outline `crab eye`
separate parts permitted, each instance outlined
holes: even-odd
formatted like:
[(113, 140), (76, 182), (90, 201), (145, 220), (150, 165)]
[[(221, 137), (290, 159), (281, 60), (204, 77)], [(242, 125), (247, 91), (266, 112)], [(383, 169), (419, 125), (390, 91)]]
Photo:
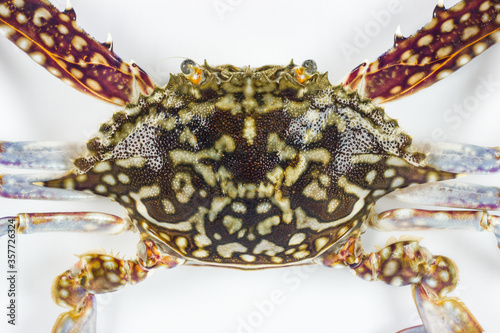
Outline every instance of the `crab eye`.
[(183, 74), (188, 75), (192, 73), (193, 69), (194, 66), (196, 65), (194, 61), (190, 59), (187, 59), (182, 62), (180, 67)]
[(315, 61), (310, 59), (308, 59), (303, 62), (301, 66), (299, 66), (295, 67), (296, 79), (299, 83), (303, 83), (309, 79), (316, 73), (317, 69), (317, 65)]
[(196, 64), (193, 60), (187, 59), (182, 62), (181, 66), (181, 70), (182, 72), (191, 82), (195, 84), (199, 84), (202, 80), (203, 76), (203, 71), (201, 67)]
[(310, 75), (312, 75), (316, 73), (317, 71), (317, 65), (315, 61), (311, 59), (308, 59), (303, 62), (301, 66), (304, 68), (306, 73)]

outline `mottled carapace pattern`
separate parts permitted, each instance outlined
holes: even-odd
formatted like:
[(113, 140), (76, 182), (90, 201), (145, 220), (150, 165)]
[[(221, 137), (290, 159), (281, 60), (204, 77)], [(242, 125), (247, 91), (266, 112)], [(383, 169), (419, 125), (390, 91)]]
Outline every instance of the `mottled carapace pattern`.
[(49, 182), (44, 185), (90, 191), (110, 197), (125, 206), (140, 229), (162, 240), (183, 256), (205, 262), (251, 268), (266, 265), (283, 265), (314, 258), (340, 239), (361, 226), (375, 200), (393, 190), (410, 184), (445, 179), (453, 176), (421, 166), (424, 155), (413, 151), (410, 138), (380, 108), (352, 93), (331, 85), (324, 74), (316, 73), (302, 83), (297, 80), (295, 65), (284, 66), (266, 66), (258, 69), (202, 66), (202, 78), (199, 84), (193, 83), (183, 74), (172, 76), (165, 89), (158, 88), (148, 97), (141, 97), (137, 103), (114, 115), (113, 119), (102, 125), (97, 136), (88, 142), (89, 154), (76, 160), (77, 171), (62, 179)]
[(124, 105), (137, 97), (139, 92), (145, 94), (150, 93), (154, 86), (148, 75), (136, 65), (124, 63), (112, 50), (112, 44), (99, 43), (83, 31), (76, 22), (76, 16), (73, 8), (67, 8), (63, 13), (46, 1), (38, 1), (26, 2), (22, 0), (2, 0), (0, 4), (0, 32), (26, 53), (35, 61), (64, 82), (78, 90), (105, 101), (119, 105)]
[(500, 40), (500, 1), (496, 0), (477, 1), (467, 0), (458, 3), (446, 11), (440, 3), (435, 7), (433, 20), (415, 34), (407, 38), (396, 35), (394, 47), (372, 63), (360, 65), (349, 74), (343, 84), (351, 89), (360, 89), (364, 96), (380, 102), (387, 102), (411, 94), (440, 80), (462, 67), (475, 57)]

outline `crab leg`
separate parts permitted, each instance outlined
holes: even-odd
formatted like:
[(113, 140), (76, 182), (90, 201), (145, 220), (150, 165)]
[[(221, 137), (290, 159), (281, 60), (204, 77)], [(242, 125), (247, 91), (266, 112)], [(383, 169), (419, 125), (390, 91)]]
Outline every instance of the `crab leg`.
[(382, 55), (374, 62), (361, 64), (345, 77), (343, 84), (353, 90), (357, 89), (366, 97), (374, 99), (378, 102), (388, 102), (413, 93), (433, 84), (459, 69), (488, 48), (500, 40), (500, 5), (498, 1), (488, 0), (462, 0), (449, 9), (445, 9), (441, 0), (435, 8), (432, 21), (412, 36), (405, 38), (396, 32), (393, 48)]
[(112, 42), (99, 43), (83, 31), (76, 23), (76, 15), (69, 1), (65, 10), (61, 12), (47, 1), (43, 0), (26, 0), (20, 1), (0, 0), (0, 32), (34, 60), (64, 82), (78, 90), (105, 101), (118, 105), (124, 105), (136, 97), (138, 93), (148, 94), (152, 91), (154, 86), (149, 76), (139, 67), (134, 63), (128, 64), (123, 62), (112, 50)]
[(13, 216), (0, 218), (0, 237), (6, 235), (8, 230), (9, 225), (14, 224), (16, 231), (21, 234), (26, 234), (42, 232), (56, 232), (60, 231), (104, 233), (111, 234), (118, 234), (129, 229), (130, 225), (126, 220), (117, 216), (103, 213), (87, 212), (67, 212), (63, 213), (24, 213)]
[(54, 282), (52, 289), (52, 296), (56, 304), (71, 309), (58, 317), (52, 331), (54, 333), (78, 333), (82, 332), (91, 333), (95, 332), (96, 311), (95, 294), (107, 293), (116, 291), (128, 284), (133, 284), (143, 281), (151, 269), (160, 267), (171, 268), (183, 263), (183, 260), (162, 253), (160, 248), (151, 240), (146, 240), (139, 243), (137, 259), (133, 260), (125, 260), (99, 253), (89, 253), (81, 255), (79, 260), (73, 267), (57, 277)]
[(446, 297), (448, 293), (454, 290), (458, 281), (458, 272), (454, 263), (451, 259), (441, 256), (433, 256), (426, 248), (419, 246), (418, 241), (402, 241), (391, 244), (376, 252), (368, 254), (361, 249), (359, 238), (350, 238), (339, 252), (327, 255), (323, 259), (323, 264), (330, 266), (341, 263), (349, 267), (358, 276), (369, 281), (381, 281), (395, 286), (412, 285), (414, 299), (423, 322), (423, 326), (411, 328), (401, 332), (414, 332), (440, 333), (463, 332), (474, 333), (483, 331), (479, 324), (467, 308), (458, 298)]
[(496, 148), (490, 148), (473, 145), (453, 143), (429, 142), (423, 143), (414, 143), (413, 146), (419, 151), (427, 154), (425, 161), (428, 165), (442, 171), (467, 174), (485, 174), (496, 173), (500, 171), (500, 149)]
[(434, 211), (415, 209), (396, 209), (386, 211), (380, 214), (373, 215), (370, 221), (371, 226), (382, 231), (420, 230), (433, 229), (455, 229), (481, 231), (487, 230), (494, 233), (500, 248), (500, 217), (488, 213), (484, 211)]
[(84, 144), (74, 143), (50, 142), (14, 142), (0, 141), (0, 165), (8, 167), (31, 169), (61, 170), (70, 170), (73, 166), (72, 160), (82, 154), (85, 148)]
[(479, 210), (496, 210), (500, 208), (500, 189), (495, 187), (486, 186), (475, 184), (471, 184), (460, 182), (440, 182), (438, 183), (429, 183), (412, 186), (397, 190), (387, 195), (387, 197), (401, 201), (417, 204)]
[(96, 197), (95, 195), (89, 193), (55, 188), (49, 188), (36, 185), (37, 182), (42, 182), (58, 178), (62, 174), (6, 174), (4, 175), (0, 175), (0, 197), (19, 199), (57, 200), (83, 200), (92, 199)]

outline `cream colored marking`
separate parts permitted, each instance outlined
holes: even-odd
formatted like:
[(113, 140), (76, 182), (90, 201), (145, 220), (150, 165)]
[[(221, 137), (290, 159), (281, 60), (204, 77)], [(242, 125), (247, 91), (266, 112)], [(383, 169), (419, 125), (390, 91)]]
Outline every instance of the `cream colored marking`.
[(25, 0), (13, 0), (12, 2), (15, 6), (19, 8), (23, 8), (25, 4), (24, 1)]
[(38, 8), (34, 13), (32, 21), (36, 26), (40, 27), (46, 23), (52, 16), (49, 11), (45, 8)]
[(126, 168), (142, 168), (147, 160), (145, 158), (141, 156), (136, 156), (138, 157), (132, 157), (125, 159), (116, 159), (115, 164), (121, 167)]
[(468, 21), (470, 17), (470, 13), (465, 13), (465, 14), (461, 16), (460, 21), (462, 23)]
[(226, 197), (216, 197), (212, 199), (211, 206), (208, 215), (209, 220), (212, 222), (216, 219), (217, 216), (224, 208), (225, 207), (230, 204), (232, 200), (230, 198)]
[(325, 174), (321, 174), (319, 177), (320, 182), (323, 186), (327, 187), (330, 186), (331, 180), (331, 178)]
[(453, 71), (451, 70), (443, 70), (437, 74), (437, 80), (441, 80), (445, 78), (451, 74), (452, 74)]
[(390, 91), (391, 94), (396, 94), (400, 92), (402, 88), (401, 86), (397, 86), (393, 87)]
[(298, 251), (293, 254), (293, 257), (297, 259), (302, 259), (306, 257), (310, 254), (310, 252), (305, 250), (300, 250), (302, 251)]
[(403, 280), (401, 277), (397, 276), (395, 277), (391, 280), (390, 284), (394, 286), (402, 286), (404, 281)]
[(186, 238), (182, 237), (178, 237), (175, 239), (175, 243), (179, 249), (182, 253), (186, 254), (186, 252), (185, 248), (187, 247), (188, 243)]
[(398, 157), (392, 156), (386, 160), (386, 165), (390, 166), (401, 167), (406, 167), (410, 165), (410, 164), (403, 159)]
[(471, 26), (464, 29), (463, 32), (461, 39), (464, 41), (465, 41), (479, 33), (479, 28), (476, 26)]
[(71, 68), (71, 73), (75, 78), (79, 79), (83, 78), (84, 74), (79, 70), (75, 68)]
[(102, 162), (97, 162), (94, 166), (92, 170), (96, 173), (101, 173), (112, 170), (111, 169), (111, 165), (109, 162), (105, 161), (100, 161)]
[(384, 177), (386, 178), (390, 178), (395, 176), (396, 174), (396, 170), (394, 169), (388, 169), (384, 171)]
[[(105, 57), (102, 54), (95, 52), (90, 59), (90, 62), (93, 63), (97, 63), (102, 64), (106, 66), (109, 66), (109, 64)], [(109, 80), (112, 78), (110, 77), (107, 79)], [(158, 100), (154, 102), (159, 102)], [(157, 96), (156, 94), (155, 96)]]
[(204, 258), (208, 256), (209, 256), (209, 252), (207, 250), (201, 249), (199, 249), (197, 250), (192, 253), (193, 255), (194, 256), (198, 258)]
[(210, 159), (215, 161), (219, 161), (224, 152), (232, 153), (236, 147), (233, 139), (229, 135), (224, 135), (214, 143), (214, 148), (203, 150), (195, 153), (178, 149), (170, 152), (170, 157), (174, 165), (185, 164), (192, 165), (196, 172), (200, 174), (208, 185), (213, 187), (217, 183), (215, 174), (212, 167), (200, 162), (203, 159)]
[(69, 292), (68, 291), (63, 289), (64, 290), (60, 290), (59, 293), (60, 297), (65, 298), (67, 298), (69, 296)]
[(327, 208), (327, 212), (331, 214), (332, 213), (337, 209), (340, 204), (340, 201), (337, 199), (332, 199), (329, 203)]
[(101, 184), (100, 184), (95, 187), (95, 191), (99, 193), (106, 193), (107, 191), (107, 190), (106, 186), (105, 186)]
[(166, 214), (175, 214), (175, 208), (171, 201), (167, 199), (164, 199), (160, 202), (162, 202), (163, 209)]
[(280, 139), (279, 135), (276, 133), (271, 133), (268, 137), (267, 147), (266, 148), (269, 153), (278, 152), (280, 156), (283, 160), (292, 160), (297, 154), (297, 150), (289, 145), (286, 145), (285, 141)]
[(376, 197), (384, 195), (387, 192), (384, 190), (378, 189), (380, 190), (377, 190), (373, 192), (373, 196)]
[(222, 222), (230, 235), (231, 233), (231, 235), (240, 230), (243, 224), (243, 220), (239, 218), (236, 218), (232, 216), (228, 215), (224, 216), (224, 217)]
[(256, 257), (252, 255), (245, 254), (240, 256), (241, 259), (247, 262), (252, 262), (256, 260)]
[(188, 203), (191, 199), (193, 194), (195, 193), (195, 189), (192, 184), (192, 180), (190, 174), (186, 172), (179, 172), (175, 174), (175, 175), (172, 181), (172, 188), (176, 193), (176, 197), (179, 202), (184, 204)]
[(81, 174), (77, 176), (76, 179), (79, 182), (85, 182), (87, 179), (88, 178), (86, 174)]
[(313, 199), (317, 201), (324, 200), (328, 199), (327, 193), (325, 189), (320, 187), (318, 181), (315, 180), (310, 183), (304, 188), (303, 193), (305, 196)]
[(293, 212), (290, 207), (290, 202), (289, 198), (283, 198), (280, 193), (276, 193), (276, 195), (275, 196), (271, 198), (271, 202), (276, 206), (282, 211), (282, 214), (283, 222), (287, 224), (291, 223), (293, 218)]
[(420, 72), (411, 76), (407, 81), (408, 85), (412, 86), (416, 84), (423, 78), (424, 78), (425, 74), (424, 72)]
[(438, 18), (432, 18), (432, 19), (424, 28), (425, 30), (429, 30), (434, 28), (436, 25), (438, 20), (436, 19)]
[(300, 177), (303, 173), (307, 169), (310, 162), (320, 162), (324, 165), (328, 164), (330, 160), (330, 153), (326, 149), (322, 148), (317, 148), (317, 149), (306, 151), (300, 152), (298, 156), (298, 161), (295, 167), (289, 166), (286, 168), (284, 173), (285, 177), (285, 185), (289, 187), (293, 185)]
[(483, 23), (488, 23), (486, 22), (490, 21), (490, 17), (489, 14), (485, 13), (484, 13), (481, 18), (481, 19)]
[(107, 184), (112, 186), (116, 185), (116, 181), (113, 175), (109, 174), (102, 176), (102, 181)]
[(246, 206), (243, 203), (239, 202), (233, 202), (232, 207), (233, 211), (238, 213), (245, 214), (247, 210)]
[(130, 183), (130, 179), (129, 176), (124, 173), (119, 173), (117, 176), (118, 179), (121, 183), (126, 184)]
[(25, 24), (27, 22), (27, 18), (23, 13), (19, 13), (16, 15), (16, 19), (19, 24)]
[(221, 257), (226, 258), (230, 258), (232, 257), (234, 252), (238, 252), (243, 253), (247, 252), (248, 250), (246, 247), (239, 243), (235, 242), (231, 243), (217, 246), (217, 251)]
[(419, 62), (420, 55), (419, 54), (415, 54), (413, 55), (408, 59), (407, 63), (415, 65), (417, 65)]
[(370, 170), (372, 171), (368, 172), (365, 178), (366, 182), (370, 185), (372, 185), (372, 184), (375, 179), (377, 175), (377, 171), (375, 170)]
[(271, 217), (270, 217), (258, 223), (256, 228), (257, 232), (261, 235), (267, 235), (271, 233), (272, 231), (272, 227), (276, 226), (280, 224), (280, 217), (276, 215)]
[(16, 42), (16, 44), (20, 49), (24, 51), (28, 51), (30, 48), (32, 44), (29, 40), (23, 37), (20, 37)]
[(278, 257), (272, 257), (271, 260), (275, 263), (279, 264), (282, 263), (283, 259), (284, 258)]
[(61, 72), (57, 69), (53, 67), (47, 67), (47, 70), (52, 74), (55, 76), (60, 76), (61, 74)]
[(9, 18), (11, 13), (10, 12), (9, 8), (4, 4), (0, 4), (0, 16), (7, 18)]
[(446, 21), (441, 25), (441, 32), (445, 33), (449, 33), (450, 32), (455, 28), (454, 21), (453, 19), (450, 19)]
[(220, 234), (216, 233), (215, 232), (213, 237), (217, 240), (221, 240), (222, 238)]
[(254, 254), (259, 254), (263, 253), (268, 256), (272, 257), (279, 253), (283, 252), (284, 248), (264, 239), (260, 243), (256, 245), (253, 251)]
[(354, 164), (365, 163), (369, 164), (373, 164), (377, 163), (382, 159), (382, 155), (368, 154), (357, 154), (359, 155), (355, 155), (351, 156), (351, 163)]
[[(478, 55), (482, 53), (487, 47), (485, 43), (478, 43), (474, 45), (473, 49), (476, 55)], [(499, 18), (500, 16), (500, 15), (498, 16)]]
[(437, 58), (439, 58), (440, 59), (445, 57), (452, 53), (453, 49), (452, 46), (444, 46), (446, 47), (442, 47), (436, 52)]
[(433, 40), (434, 37), (431, 35), (427, 35), (422, 37), (418, 40), (417, 45), (420, 46), (420, 47), (429, 45)]
[(427, 175), (427, 182), (435, 182), (439, 180), (439, 177), (437, 173), (435, 172), (428, 172)]
[(75, 183), (74, 180), (70, 178), (66, 178), (63, 182), (64, 188), (67, 189), (72, 189), (72, 191), (75, 187)]
[(303, 242), (306, 238), (306, 234), (304, 233), (295, 233), (290, 239), (288, 243), (288, 246), (291, 246), (298, 245)]
[(396, 177), (393, 181), (391, 185), (392, 188), (396, 188), (402, 186), (404, 183), (404, 178), (400, 177)]
[(7, 38), (11, 38), (9, 37), (15, 33), (15, 30), (10, 27), (9, 26), (0, 24), (0, 34), (4, 35)]
[(69, 30), (68, 29), (65, 25), (61, 24), (60, 23), (57, 27), (59, 32), (64, 35), (68, 34)]
[(80, 36), (76, 36), (72, 39), (71, 43), (75, 48), (75, 49), (80, 52), (84, 49), (83, 48), (87, 46), (87, 42), (81, 37)]
[(212, 244), (212, 242), (209, 237), (204, 234), (199, 234), (195, 236), (194, 237), (194, 241), (197, 247), (202, 248), (208, 246)]
[(482, 12), (486, 11), (490, 8), (491, 4), (490, 1), (486, 1), (484, 2), (480, 5), (479, 10)]
[(142, 186), (139, 191), (139, 192), (135, 193), (130, 191), (130, 195), (132, 198), (142, 200), (142, 199), (156, 197), (160, 195), (161, 190), (158, 184), (154, 184), (150, 186)]
[(100, 85), (97, 81), (94, 80), (89, 78), (85, 82), (89, 88), (93, 90), (94, 91), (101, 91), (102, 89)]
[(179, 141), (184, 144), (187, 143), (191, 146), (193, 147), (197, 147), (198, 142), (197, 138), (187, 126), (182, 132), (179, 137)]
[(39, 35), (43, 42), (49, 47), (53, 47), (55, 44), (54, 39), (49, 35), (45, 33), (40, 33)]
[(255, 139), (257, 135), (257, 131), (255, 123), (255, 120), (251, 117), (246, 117), (244, 123), (243, 136), (246, 140), (249, 145), (253, 145)]
[(471, 59), (471, 57), (469, 55), (465, 54), (458, 58), (457, 62), (456, 62), (459, 67), (463, 66), (468, 63)]
[(272, 205), (268, 202), (262, 202), (264, 203), (260, 203), (256, 208), (256, 212), (259, 214), (264, 214), (268, 212), (272, 207)]
[(321, 237), (317, 239), (316, 239), (315, 243), (316, 251), (318, 252), (322, 250), (327, 244), (329, 241), (330, 240), (326, 237)]
[(404, 62), (408, 60), (411, 56), (413, 54), (413, 50), (408, 50), (406, 51), (402, 54), (400, 59), (401, 59), (402, 62)]
[(395, 260), (391, 260), (386, 263), (385, 264), (383, 271), (383, 275), (387, 277), (394, 275), (396, 273), (399, 266), (397, 261)]
[(120, 198), (121, 200), (128, 204), (131, 203), (130, 197), (129, 197), (126, 195), (122, 195)]

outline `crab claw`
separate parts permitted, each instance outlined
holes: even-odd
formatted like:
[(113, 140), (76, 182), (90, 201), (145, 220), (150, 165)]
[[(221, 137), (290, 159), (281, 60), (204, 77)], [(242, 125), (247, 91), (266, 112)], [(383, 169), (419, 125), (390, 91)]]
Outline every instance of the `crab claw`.
[(52, 330), (52, 333), (96, 333), (96, 302), (94, 294), (87, 294), (78, 307), (74, 310), (63, 313), (58, 317)]
[(445, 297), (441, 298), (433, 297), (430, 291), (428, 293), (423, 285), (420, 284), (412, 286), (413, 296), (419, 311), (419, 313), (424, 325), (401, 331), (407, 333), (415, 333), (419, 332), (434, 333), (479, 333), (484, 331), (464, 304), (455, 298)]

